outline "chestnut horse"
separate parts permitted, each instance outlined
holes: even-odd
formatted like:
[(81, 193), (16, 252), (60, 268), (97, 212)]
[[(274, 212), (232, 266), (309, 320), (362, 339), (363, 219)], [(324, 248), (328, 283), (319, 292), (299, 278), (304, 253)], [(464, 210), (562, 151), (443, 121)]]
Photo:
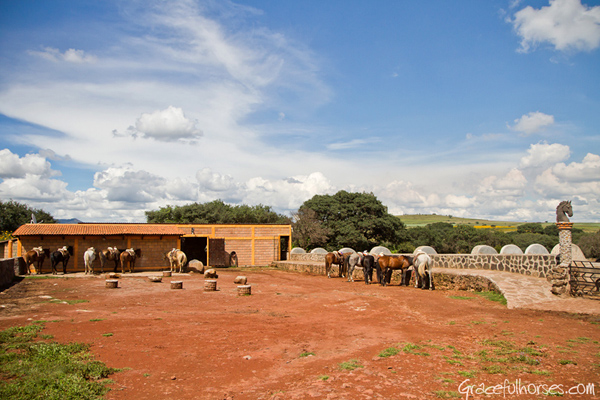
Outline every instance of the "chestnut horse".
[(378, 266), (377, 270), (378, 278), (382, 286), (385, 286), (390, 283), (392, 271), (395, 270), (402, 270), (402, 275), (400, 286), (405, 284), (408, 286), (410, 279), (410, 274), (408, 269), (412, 264), (412, 258), (410, 257), (400, 255), (396, 256), (383, 255), (378, 258), (376, 265)]
[(56, 266), (57, 266), (59, 262), (62, 262), (63, 268), (63, 274), (66, 274), (66, 269), (68, 262), (70, 258), (73, 254), (73, 246), (63, 246), (63, 247), (58, 249), (58, 250), (51, 253), (50, 258), (51, 260), (52, 274), (57, 274)]
[(115, 247), (108, 247), (107, 249), (99, 251), (99, 255), (101, 267), (101, 272), (104, 273), (104, 268), (106, 261), (114, 261), (115, 265), (114, 268), (114, 272), (116, 272), (119, 264), (120, 258), (120, 254), (125, 250), (118, 249)]
[(334, 263), (339, 266), (338, 272), (339, 270), (338, 276), (340, 277), (344, 276), (344, 270), (345, 262), (350, 255), (350, 253), (346, 254), (340, 252), (336, 251), (332, 252), (326, 254), (325, 259), (325, 265), (326, 271), (328, 278), (330, 278), (331, 268)]
[(27, 252), (23, 257), (26, 264), (26, 274), (29, 274), (31, 265), (35, 262), (37, 262), (36, 270), (38, 274), (42, 274), (42, 268), (44, 261), (46, 257), (50, 258), (50, 253), (49, 249), (44, 249), (40, 246), (33, 249)]
[(172, 273), (175, 266), (175, 271), (177, 271), (177, 267), (179, 267), (179, 273), (182, 273), (184, 267), (187, 262), (187, 257), (184, 252), (175, 248), (165, 254), (163, 258), (169, 261), (170, 267)]
[(135, 262), (137, 258), (141, 257), (141, 249), (135, 249), (131, 248), (127, 249), (120, 254), (121, 269), (123, 274), (125, 271), (125, 264), (127, 263), (129, 267), (129, 272), (133, 274), (135, 267)]

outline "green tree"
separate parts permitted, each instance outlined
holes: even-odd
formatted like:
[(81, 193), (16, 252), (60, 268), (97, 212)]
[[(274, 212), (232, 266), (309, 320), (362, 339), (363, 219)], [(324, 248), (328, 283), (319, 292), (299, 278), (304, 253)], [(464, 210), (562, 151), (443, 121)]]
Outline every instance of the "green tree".
[(304, 202), (299, 211), (306, 212), (307, 209), (313, 210), (316, 218), (328, 232), (327, 245), (330, 249), (338, 249), (344, 247), (350, 247), (358, 251), (366, 250), (381, 244), (398, 245), (405, 236), (405, 228), (400, 219), (388, 213), (387, 209), (376, 197), (373, 193), (352, 193), (344, 191), (340, 191), (333, 195), (316, 195), (312, 198)]
[(317, 219), (317, 215), (315, 211), (311, 209), (301, 207), (297, 212), (293, 214), (292, 233), (292, 241), (294, 245), (302, 248), (308, 250), (318, 247), (324, 247), (326, 244), (329, 232), (322, 222)]
[(528, 233), (543, 234), (544, 232), (544, 228), (543, 228), (541, 223), (524, 223), (526, 224), (519, 225), (517, 228), (517, 232), (520, 233)]
[(202, 204), (194, 203), (182, 206), (167, 206), (155, 211), (146, 211), (147, 223), (186, 223), (209, 224), (240, 224), (244, 223), (265, 224), (286, 224), (290, 223), (290, 218), (274, 212), (270, 206), (259, 205), (255, 206), (241, 205), (232, 206), (225, 203), (221, 200), (216, 200), (211, 202)]
[(37, 222), (52, 223), (56, 223), (56, 221), (52, 215), (40, 209), (35, 209), (25, 204), (24, 204), (11, 200), (7, 202), (0, 201), (0, 232), (7, 232), (11, 234), (20, 226), (27, 223), (30, 223), (32, 219), (32, 214), (35, 215)]
[(581, 236), (577, 244), (580, 248), (586, 257), (594, 259), (600, 259), (600, 229), (598, 231), (592, 234), (588, 233)]

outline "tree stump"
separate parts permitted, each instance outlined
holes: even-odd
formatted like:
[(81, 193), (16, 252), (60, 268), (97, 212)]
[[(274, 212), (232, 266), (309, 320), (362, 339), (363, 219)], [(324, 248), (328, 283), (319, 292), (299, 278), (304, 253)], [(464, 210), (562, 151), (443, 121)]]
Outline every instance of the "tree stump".
[(241, 286), (237, 286), (237, 290), (238, 296), (251, 295), (251, 285), (239, 285)]
[(170, 271), (163, 271), (163, 277), (170, 277), (172, 276), (172, 272)]
[(105, 287), (108, 288), (118, 288), (118, 280), (110, 280), (110, 279), (105, 281)]
[(171, 289), (182, 289), (183, 286), (183, 282), (181, 281), (171, 281)]
[(217, 287), (217, 281), (215, 280), (205, 280), (204, 285), (204, 291), (216, 291)]

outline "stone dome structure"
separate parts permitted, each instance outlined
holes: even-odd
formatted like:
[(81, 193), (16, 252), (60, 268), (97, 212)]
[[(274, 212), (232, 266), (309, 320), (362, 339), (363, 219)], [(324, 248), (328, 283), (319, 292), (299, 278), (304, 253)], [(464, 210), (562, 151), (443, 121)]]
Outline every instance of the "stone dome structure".
[(539, 254), (537, 255), (545, 254), (549, 254), (548, 250), (542, 245), (540, 244), (531, 244), (531, 245), (527, 247), (524, 254)]
[(422, 251), (430, 255), (438, 254), (436, 250), (432, 247), (428, 246), (419, 246), (414, 250), (413, 254), (416, 254), (416, 252), (421, 251)]
[(320, 247), (313, 249), (309, 252), (312, 254), (327, 254), (328, 252), (328, 251)]
[(293, 247), (290, 253), (293, 254), (305, 254), (306, 252), (303, 248), (297, 247)]
[(500, 254), (509, 255), (522, 255), (523, 253), (522, 249), (519, 247), (513, 244), (510, 244), (503, 246), (500, 251)]
[(474, 255), (481, 255), (485, 254), (488, 255), (498, 254), (498, 253), (495, 248), (492, 247), (488, 245), (477, 245), (472, 249), (471, 254)]

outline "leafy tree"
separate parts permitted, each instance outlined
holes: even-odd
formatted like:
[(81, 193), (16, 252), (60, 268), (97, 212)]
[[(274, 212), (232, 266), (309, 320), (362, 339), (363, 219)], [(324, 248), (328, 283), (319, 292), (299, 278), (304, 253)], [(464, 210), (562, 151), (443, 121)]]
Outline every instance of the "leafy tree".
[(317, 218), (317, 214), (314, 210), (306, 208), (300, 208), (297, 212), (293, 214), (292, 233), (292, 240), (295, 245), (304, 249), (309, 250), (313, 248), (326, 246), (326, 243), (329, 231)]
[(577, 244), (580, 248), (586, 257), (594, 259), (600, 258), (600, 229), (596, 233), (590, 234), (583, 234), (579, 240)]
[(405, 234), (405, 228), (400, 219), (388, 213), (387, 208), (371, 193), (352, 193), (344, 191), (340, 191), (333, 195), (316, 195), (312, 198), (304, 202), (299, 211), (304, 213), (308, 209), (314, 211), (315, 217), (327, 231), (327, 248), (332, 249), (338, 249), (344, 247), (350, 247), (358, 251), (365, 250), (384, 243), (396, 245), (401, 242)]
[(30, 223), (32, 218), (32, 214), (35, 215), (37, 222), (52, 223), (56, 223), (56, 221), (52, 215), (40, 209), (35, 209), (25, 204), (24, 204), (11, 200), (7, 202), (0, 201), (0, 232), (7, 232), (11, 234), (20, 226), (27, 223)]
[(196, 203), (180, 206), (167, 206), (155, 211), (146, 211), (147, 223), (186, 223), (209, 224), (228, 224), (245, 223), (266, 224), (273, 223), (286, 224), (291, 222), (289, 218), (273, 211), (270, 206), (259, 205), (255, 206), (241, 205), (234, 206), (226, 204), (221, 200), (216, 200), (211, 202), (202, 204)]
[(526, 224), (519, 225), (517, 228), (517, 232), (520, 233), (526, 233), (543, 234), (544, 232), (544, 228), (543, 228), (541, 223), (524, 223)]

